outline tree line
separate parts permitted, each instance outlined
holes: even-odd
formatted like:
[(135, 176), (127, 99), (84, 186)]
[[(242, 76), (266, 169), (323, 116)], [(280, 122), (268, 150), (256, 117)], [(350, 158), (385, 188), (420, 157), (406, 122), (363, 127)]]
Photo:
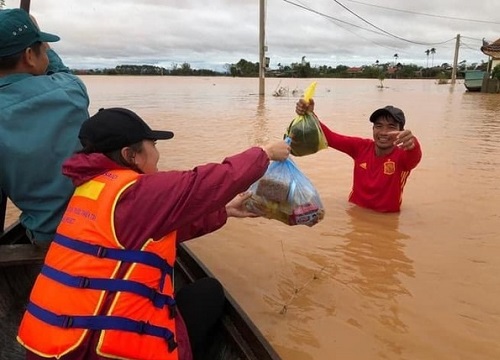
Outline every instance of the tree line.
[[(325, 65), (313, 66), (302, 58), (301, 62), (293, 63), (286, 65), (278, 64), (275, 69), (266, 68), (265, 77), (325, 78), (402, 78), (406, 79), (417, 78), (450, 78), (452, 69), (451, 65), (444, 63), (439, 66), (421, 67), (414, 64), (406, 64), (396, 63), (398, 54), (394, 54), (395, 62), (382, 64), (377, 60), (374, 64), (357, 67), (351, 67), (344, 65), (339, 65), (334, 67)], [(193, 69), (189, 63), (174, 64), (168, 69), (163, 67), (150, 65), (119, 65), (113, 68), (82, 70), (74, 69), (73, 72), (80, 75), (143, 75), (190, 76), (222, 76), (245, 77), (259, 77), (259, 63), (240, 59), (237, 63), (224, 65), (224, 71), (216, 71), (208, 69)], [(475, 63), (468, 65), (465, 60), (459, 63), (458, 71), (474, 69), (486, 70), (488, 64), (484, 62), (480, 64)]]
[(192, 69), (190, 63), (184, 63), (181, 65), (174, 64), (170, 70), (163, 67), (148, 65), (119, 65), (114, 68), (80, 69), (72, 69), (72, 72), (79, 75), (160, 75), (183, 76), (213, 76), (222, 75), (215, 71), (207, 69)]

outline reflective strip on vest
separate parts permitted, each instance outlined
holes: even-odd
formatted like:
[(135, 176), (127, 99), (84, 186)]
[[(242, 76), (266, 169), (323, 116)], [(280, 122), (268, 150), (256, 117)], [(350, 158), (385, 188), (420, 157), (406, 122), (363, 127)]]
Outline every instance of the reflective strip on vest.
[(18, 339), (23, 346), (42, 357), (57, 358), (70, 354), (84, 344), (88, 347), (89, 331), (96, 332), (97, 342), (93, 350), (97, 355), (108, 358), (154, 360), (160, 358), (167, 360), (179, 360), (176, 345), (175, 302), (173, 296), (173, 269), (176, 253), (176, 231), (155, 240), (147, 237), (138, 231), (136, 236), (143, 239), (141, 249), (127, 250), (115, 233), (114, 214), (118, 201), (127, 188), (134, 185), (140, 175), (130, 170), (122, 169), (107, 172), (78, 187), (69, 202), (56, 236), (47, 253), (43, 267), (33, 286), (28, 307), (20, 324)]

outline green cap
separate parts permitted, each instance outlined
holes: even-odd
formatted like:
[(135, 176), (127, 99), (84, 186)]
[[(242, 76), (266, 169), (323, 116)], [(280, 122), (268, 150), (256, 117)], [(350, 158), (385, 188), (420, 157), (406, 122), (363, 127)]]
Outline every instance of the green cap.
[(5, 10), (0, 10), (0, 57), (3, 57), (15, 54), (22, 51), (37, 42), (55, 42), (61, 40), (58, 36), (40, 31), (32, 21), (28, 13), (21, 9), (9, 9)]

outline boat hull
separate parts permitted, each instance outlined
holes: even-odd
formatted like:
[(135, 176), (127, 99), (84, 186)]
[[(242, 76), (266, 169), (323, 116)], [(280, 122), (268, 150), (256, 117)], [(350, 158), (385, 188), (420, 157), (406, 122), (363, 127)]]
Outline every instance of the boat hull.
[[(5, 231), (0, 237), (0, 360), (20, 360), (25, 358), (24, 348), (20, 346), (16, 340), (17, 329), (29, 298), (30, 291), (43, 263), (45, 250), (30, 244), (21, 226), (16, 224)], [(280, 358), (254, 324), (227, 291), (224, 315), (221, 322), (213, 337), (213, 341), (206, 358), (217, 360), (276, 360)], [(187, 246), (181, 244), (177, 251), (177, 260), (175, 270), (175, 283), (178, 287), (204, 277), (213, 276), (210, 272)]]
[(477, 70), (467, 70), (469, 71), (464, 71), (464, 85), (468, 92), (477, 92), (481, 91), (483, 83), (483, 78), (486, 73), (485, 71)]

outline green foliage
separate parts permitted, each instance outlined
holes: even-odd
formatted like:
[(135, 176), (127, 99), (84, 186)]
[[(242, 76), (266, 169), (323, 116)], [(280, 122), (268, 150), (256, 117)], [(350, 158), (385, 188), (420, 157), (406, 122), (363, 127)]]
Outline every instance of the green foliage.
[(292, 63), (291, 66), (291, 70), (300, 78), (306, 78), (315, 77), (318, 72), (316, 68), (314, 72), (313, 72), (309, 62), (305, 62), (301, 63)]
[(0, 0), (0, 9), (4, 7), (5, 5), (5, 0)]
[(248, 61), (244, 59), (240, 59), (239, 63), (233, 64), (230, 68), (230, 73), (232, 76), (251, 77), (257, 77), (259, 74), (259, 63), (253, 63)]
[(337, 73), (339, 73), (346, 72), (349, 67), (344, 65), (338, 65), (335, 69)]
[(362, 68), (361, 76), (359, 77), (368, 78), (372, 78), (379, 79), (379, 76), (384, 73), (385, 69), (381, 66), (374, 67), (372, 66), (366, 66)]
[(420, 73), (420, 68), (416, 65), (411, 64), (409, 65), (404, 65), (398, 70), (400, 78), (406, 78), (410, 79), (418, 77)]
[(180, 76), (189, 76), (193, 74), (193, 71), (190, 64), (185, 62), (179, 66), (177, 64), (173, 64), (171, 71), (170, 69), (170, 73), (171, 75)]
[[(115, 74), (138, 75), (161, 75), (165, 69), (156, 66), (146, 65), (120, 65), (115, 67)], [(107, 74), (112, 75), (113, 73), (112, 71), (108, 71)]]
[(500, 64), (498, 65), (497, 65), (493, 68), (492, 73), (492, 78), (495, 78), (500, 80)]
[[(279, 63), (275, 69), (266, 69), (265, 77), (276, 77), (325, 78), (365, 78), (378, 79), (382, 82), (387, 78), (407, 79), (420, 78), (436, 79), (443, 76), (449, 79), (451, 75), (451, 68), (447, 63), (431, 68), (426, 68), (411, 64), (406, 65), (398, 63), (395, 67), (392, 63), (383, 63), (375, 62), (375, 64), (354, 68), (343, 65), (339, 65), (335, 67), (324, 65), (312, 67), (309, 62), (303, 61), (299, 63), (293, 63), (289, 65)], [(226, 63), (222, 72), (205, 69), (193, 69), (190, 64), (186, 62), (181, 64), (172, 63), (170, 69), (151, 65), (120, 65), (110, 69), (73, 70), (74, 73), (81, 75), (163, 75), (186, 76), (216, 76), (253, 77), (259, 77), (259, 62), (254, 63), (241, 58), (236, 64)], [(463, 68), (467, 68), (465, 60), (461, 62)], [(496, 69), (493, 74), (499, 74), (500, 70)]]
[(73, 73), (80, 75), (163, 75), (186, 76), (212, 76), (223, 75), (212, 70), (204, 69), (196, 70), (198, 69), (192, 69), (190, 63), (184, 63), (179, 66), (178, 64), (172, 64), (172, 69), (168, 70), (162, 67), (147, 65), (119, 65), (113, 68), (82, 70), (73, 70)]

